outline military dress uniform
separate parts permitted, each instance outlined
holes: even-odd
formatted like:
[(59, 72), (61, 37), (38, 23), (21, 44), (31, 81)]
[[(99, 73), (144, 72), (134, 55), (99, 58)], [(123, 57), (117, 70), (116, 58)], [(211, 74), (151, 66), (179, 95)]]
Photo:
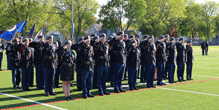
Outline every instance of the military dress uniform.
[(167, 57), (168, 55), (167, 61), (168, 75), (169, 84), (170, 83), (175, 83), (174, 78), (175, 69), (176, 55), (176, 46), (171, 44), (169, 44), (167, 48)]
[(12, 45), (11, 46), (12, 59), (11, 63), (12, 69), (12, 81), (14, 85), (14, 89), (19, 88), (20, 90), (20, 85), (19, 87), (20, 81), (20, 76), (21, 78), (20, 73), (20, 68), (19, 70), (20, 66), (20, 55), (18, 47), (18, 45), (14, 44)]
[(70, 49), (69, 51), (65, 49), (62, 47), (58, 52), (59, 56), (61, 56), (61, 59), (59, 60), (60, 68), (59, 72), (60, 72), (62, 82), (63, 81), (70, 81), (74, 80), (74, 69), (75, 65), (74, 61), (74, 57)]
[(137, 90), (136, 86), (135, 86), (137, 78), (138, 69), (139, 63), (138, 63), (140, 60), (140, 50), (136, 47), (131, 46), (130, 48), (131, 48), (129, 53), (129, 57), (128, 55), (127, 59), (129, 62), (127, 66), (128, 68), (128, 78), (129, 90)]
[(108, 61), (107, 48), (108, 50), (107, 45), (106, 43), (99, 42), (94, 45), (97, 45), (93, 48), (96, 50), (94, 54), (95, 61), (97, 68), (97, 76), (98, 90), (100, 95), (108, 94), (109, 96), (109, 94), (106, 90), (107, 73), (108, 67), (107, 68)]
[(31, 54), (30, 62), (30, 66), (31, 70), (30, 71), (30, 75), (29, 86), (32, 87), (33, 87), (34, 79), (34, 48), (30, 48)]
[(31, 49), (29, 47), (25, 47), (23, 44), (20, 51), (21, 55), (20, 65), (22, 73), (22, 90), (25, 91), (29, 91), (30, 73), (31, 75)]
[(43, 59), (43, 51), (42, 51), (44, 47), (43, 48), (44, 42), (31, 42), (30, 44), (29, 42), (29, 47), (35, 48), (34, 49), (34, 63), (36, 71), (36, 84), (38, 85), (36, 85), (38, 89), (44, 89), (44, 78), (43, 67), (42, 63)]
[(53, 91), (53, 86), (54, 70), (56, 65), (56, 61), (55, 63), (56, 59), (55, 46), (53, 44), (49, 44), (47, 41), (43, 46), (43, 51), (42, 49), (43, 55), (43, 67), (45, 82), (45, 90), (46, 94), (51, 95), (56, 95)]
[(186, 45), (186, 49), (187, 55), (186, 53), (187, 57), (187, 63), (186, 61), (187, 68), (187, 80), (192, 80), (191, 77), (192, 77), (192, 73), (193, 61), (194, 57), (193, 59), (193, 47), (192, 47), (188, 45)]
[(116, 38), (113, 38), (112, 40), (111, 38), (110, 45), (114, 46), (112, 48), (113, 53), (111, 57), (112, 59), (113, 57), (113, 66), (114, 82), (114, 91), (118, 93), (121, 92), (125, 92), (122, 88), (122, 79), (125, 67), (125, 43)]
[(187, 59), (186, 56), (186, 47), (183, 45), (179, 43), (176, 43), (177, 53), (177, 73), (178, 81), (181, 81), (179, 82), (184, 81), (185, 81), (184, 78), (184, 73), (185, 63)]
[(156, 59), (154, 54), (155, 50), (155, 45), (150, 43), (147, 39), (147, 41), (148, 43), (146, 47), (145, 58), (146, 56), (145, 60), (146, 60), (145, 64), (146, 62), (146, 68), (147, 82), (147, 88), (154, 87), (153, 83), (154, 79), (155, 69)]
[(77, 73), (80, 69), (81, 79), (81, 85), (83, 92), (83, 96), (84, 98), (89, 97), (93, 97), (91, 93), (90, 93), (92, 82), (92, 69), (93, 61), (91, 53), (91, 46), (87, 46), (84, 42), (81, 42), (81, 43), (73, 45), (72, 45), (71, 49), (76, 50), (77, 54), (77, 63), (78, 61), (81, 63), (77, 64), (79, 63), (75, 64), (77, 65), (77, 70), (78, 68)]
[(11, 43), (7, 43), (6, 51), (7, 59), (7, 69), (9, 70), (13, 69), (12, 68), (10, 63), (12, 59), (11, 47)]
[(148, 51), (148, 42), (149, 44), (148, 40), (145, 40), (141, 42), (139, 46), (141, 51), (140, 54), (141, 52), (141, 71), (140, 78), (140, 82), (145, 83), (147, 81), (148, 77), (147, 78), (148, 75), (146, 73), (147, 69), (146, 71), (147, 66), (146, 68), (147, 57), (146, 54)]
[(158, 77), (157, 84), (160, 85), (165, 85), (162, 81), (165, 69), (164, 71), (165, 67), (164, 68), (165, 57), (165, 45), (162, 43), (158, 41), (156, 43), (157, 52), (156, 50), (156, 60), (157, 74), (157, 79)]
[(2, 67), (1, 69), (2, 65), (3, 53), (4, 49), (4, 45), (1, 41), (0, 43), (0, 71), (2, 71)]

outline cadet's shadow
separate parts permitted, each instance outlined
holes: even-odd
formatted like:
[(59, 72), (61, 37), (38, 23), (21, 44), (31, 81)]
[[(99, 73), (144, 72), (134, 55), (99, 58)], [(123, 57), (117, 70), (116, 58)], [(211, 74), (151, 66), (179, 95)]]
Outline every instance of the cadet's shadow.
[(0, 109), (13, 108), (14, 107), (25, 106), (30, 105), (34, 105), (34, 103), (30, 102), (25, 102), (23, 103), (11, 104), (0, 106)]

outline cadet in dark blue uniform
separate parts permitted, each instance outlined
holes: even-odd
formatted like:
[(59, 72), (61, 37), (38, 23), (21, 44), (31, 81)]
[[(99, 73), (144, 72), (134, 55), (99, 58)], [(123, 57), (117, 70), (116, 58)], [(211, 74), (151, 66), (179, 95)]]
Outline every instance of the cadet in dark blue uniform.
[(114, 87), (114, 80), (113, 67), (113, 60), (114, 62), (113, 57), (113, 53), (114, 53), (112, 49), (112, 44), (111, 46), (110, 42), (113, 37), (112, 36), (108, 38), (108, 42), (107, 42), (109, 46), (108, 53), (109, 51), (109, 56), (108, 54), (109, 59), (109, 63), (108, 76), (107, 75), (108, 79), (107, 77), (108, 81), (110, 81), (111, 87)]
[(37, 89), (42, 90), (40, 89), (44, 89), (44, 76), (42, 63), (43, 57), (42, 51), (44, 47), (43, 48), (44, 42), (44, 37), (42, 36), (38, 36), (38, 41), (34, 41), (30, 43), (29, 42), (29, 47), (35, 48), (34, 49), (34, 61), (36, 72), (36, 82), (37, 86), (36, 84)]
[(157, 76), (158, 80), (157, 81), (157, 85), (166, 85), (166, 84), (162, 82), (163, 77), (164, 73), (164, 63), (166, 59), (165, 58), (166, 54), (165, 56), (165, 50), (164, 37), (162, 34), (159, 38), (159, 39), (156, 43), (156, 62), (157, 72)]
[(85, 98), (90, 97), (94, 97), (90, 92), (91, 87), (92, 83), (92, 69), (93, 61), (91, 53), (90, 38), (90, 36), (86, 36), (84, 39), (84, 42), (82, 42), (78, 44), (72, 45), (71, 49), (76, 50), (77, 54), (77, 61), (80, 61), (80, 65), (76, 66), (79, 67), (77, 68), (81, 70), (82, 80), (83, 97)]
[(13, 69), (12, 68), (10, 63), (12, 59), (11, 46), (12, 44), (11, 43), (7, 43), (6, 51), (7, 59), (7, 69), (9, 70)]
[(147, 81), (147, 88), (152, 88), (150, 87), (154, 88), (155, 86), (153, 85), (155, 70), (156, 59), (155, 58), (156, 48), (154, 42), (153, 44), (154, 40), (154, 36), (153, 35), (151, 36), (149, 36), (147, 41), (146, 39), (146, 48), (145, 55), (146, 63), (145, 61), (146, 65), (146, 69)]
[(122, 79), (125, 67), (125, 44), (123, 40), (124, 38), (124, 32), (117, 32), (117, 38), (113, 38), (110, 42), (110, 45), (114, 46), (112, 47), (113, 55), (110, 57), (113, 58), (113, 66), (114, 82), (114, 91), (117, 93), (124, 92), (126, 91), (122, 89)]
[[(77, 54), (76, 63), (76, 69), (77, 77), (76, 75), (77, 81), (77, 90), (80, 91), (82, 90), (82, 75), (81, 70), (82, 72), (81, 67), (81, 62), (79, 58), (78, 58), (81, 53), (80, 54), (81, 51), (80, 50), (76, 50)], [(77, 44), (79, 44), (84, 41), (84, 37), (80, 37)]]
[(187, 69), (187, 80), (192, 80), (194, 79), (191, 79), (192, 75), (193, 60), (194, 59), (193, 56), (193, 52), (192, 41), (190, 40), (188, 41), (187, 42), (186, 49), (187, 55), (186, 53), (187, 57), (187, 63), (186, 61)]
[[(163, 66), (165, 66), (163, 78), (164, 80), (168, 79), (167, 75), (168, 77), (168, 66), (166, 61), (165, 60), (165, 65)], [(167, 34), (163, 36), (165, 37), (165, 41), (164, 39), (165, 48), (165, 52), (167, 52), (167, 48), (169, 44), (169, 35)]]
[(142, 83), (146, 83), (146, 80), (148, 79), (147, 76), (149, 75), (146, 75), (146, 61), (147, 63), (146, 54), (147, 50), (148, 51), (147, 47), (148, 45), (148, 41), (147, 40), (149, 36), (148, 35), (144, 35), (143, 38), (143, 42), (142, 40), (139, 46), (141, 51), (141, 67), (140, 82)]
[(55, 54), (55, 46), (53, 44), (53, 36), (47, 36), (47, 42), (44, 43), (42, 53), (43, 51), (43, 67), (45, 82), (45, 88), (46, 96), (55, 95), (56, 95), (53, 91), (53, 85), (54, 69), (56, 68), (55, 65), (55, 59), (56, 61), (55, 57), (56, 59)]
[(129, 90), (138, 90), (135, 85), (136, 84), (138, 69), (139, 63), (138, 63), (140, 60), (140, 51), (137, 47), (137, 42), (138, 41), (135, 40), (131, 41), (131, 44), (129, 48), (130, 48), (129, 54), (127, 58), (127, 59), (129, 62), (127, 66), (128, 66), (128, 78)]
[(169, 83), (176, 83), (174, 80), (175, 67), (176, 57), (176, 47), (174, 43), (175, 43), (175, 39), (173, 37), (171, 38), (170, 39), (170, 44), (168, 44), (167, 49), (167, 63), (168, 73), (168, 77)]
[(70, 93), (70, 86), (71, 82), (74, 78), (74, 69), (75, 65), (74, 61), (74, 57), (71, 51), (71, 49), (70, 51), (72, 45), (70, 40), (65, 41), (63, 47), (60, 48), (58, 52), (59, 56), (61, 56), (61, 59), (59, 60), (60, 68), (61, 79), (63, 82), (63, 86), (62, 84), (63, 91), (65, 95), (65, 100), (73, 100), (75, 99), (71, 98)]
[(14, 86), (12, 87), (15, 89), (21, 89), (19, 85), (20, 83), (20, 72), (19, 68), (20, 64), (20, 54), (18, 48), (18, 39), (13, 39), (11, 47), (12, 59), (11, 63), (12, 69), (12, 81)]
[(23, 44), (20, 44), (21, 48), (20, 46), (20, 50), (21, 56), (20, 65), (22, 72), (22, 90), (25, 91), (30, 91), (29, 87), (29, 83), (31, 71), (31, 49), (28, 47), (29, 43), (29, 39), (25, 38), (24, 40), (23, 38)]
[(207, 45), (206, 41), (203, 41), (201, 45), (202, 51), (202, 55), (206, 55), (205, 54), (207, 55)]
[[(126, 34), (124, 35), (124, 39), (123, 42), (124, 40), (126, 47), (126, 51), (129, 45), (130, 47), (131, 42), (128, 38), (128, 34)], [(128, 63), (127, 58), (126, 58), (126, 62), (125, 67), (124, 75), (122, 80), (127, 80), (127, 76), (128, 66), (127, 68)], [(128, 57), (128, 53), (127, 56), (125, 56)]]
[(103, 96), (104, 94), (109, 95), (111, 94), (107, 92), (106, 89), (107, 72), (108, 68), (107, 66), (108, 62), (108, 48), (106, 42), (106, 35), (102, 33), (99, 37), (100, 37), (96, 43), (94, 45), (94, 50), (97, 50), (94, 53), (95, 62), (97, 67), (96, 70), (97, 68), (97, 79), (98, 87), (99, 95)]
[(4, 49), (4, 45), (1, 40), (0, 45), (0, 71), (2, 71), (2, 67), (1, 69), (2, 64), (3, 54)]
[[(30, 62), (31, 60), (30, 65), (31, 70), (30, 75), (29, 86), (31, 87), (35, 87), (33, 86), (34, 78), (34, 48), (31, 48), (30, 46), (31, 53), (31, 57), (30, 60), (31, 58)], [(29, 42), (30, 44), (33, 40), (31, 37), (29, 40)]]
[[(94, 67), (93, 72), (94, 70), (93, 75), (93, 89), (97, 89), (98, 87), (98, 83), (97, 80), (98, 82), (97, 76), (98, 78), (97, 71), (97, 66), (96, 61)], [(97, 44), (96, 39), (99, 39), (99, 36), (95, 36), (95, 38), (94, 36), (92, 41), (94, 42), (90, 45), (93, 47), (96, 47), (96, 42)], [(93, 48), (94, 52), (94, 54), (97, 50), (98, 49)], [(97, 60), (95, 58), (94, 56), (94, 60)]]
[(186, 48), (183, 43), (184, 43), (184, 39), (182, 38), (180, 38), (178, 43), (176, 43), (177, 53), (177, 75), (179, 83), (180, 82), (185, 81), (183, 75), (184, 77), (184, 73), (185, 63), (187, 59), (186, 56)]

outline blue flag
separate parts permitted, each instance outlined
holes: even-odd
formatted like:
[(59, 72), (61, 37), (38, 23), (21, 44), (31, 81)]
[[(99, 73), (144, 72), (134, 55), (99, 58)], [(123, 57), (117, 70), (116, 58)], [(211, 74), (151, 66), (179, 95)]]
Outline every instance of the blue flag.
[(27, 23), (25, 22), (27, 21), (23, 21), (15, 25), (9, 29), (5, 31), (5, 32), (0, 35), (0, 38), (8, 42), (10, 42), (13, 38), (17, 32), (20, 28), (22, 26)]
[(23, 30), (23, 29), (25, 26), (27, 22), (26, 20), (25, 23), (21, 26), (20, 27), (17, 32), (18, 33), (20, 33), (21, 34)]
[(32, 27), (30, 32), (28, 36), (31, 37), (34, 35), (35, 27), (36, 23), (34, 23), (33, 27)]

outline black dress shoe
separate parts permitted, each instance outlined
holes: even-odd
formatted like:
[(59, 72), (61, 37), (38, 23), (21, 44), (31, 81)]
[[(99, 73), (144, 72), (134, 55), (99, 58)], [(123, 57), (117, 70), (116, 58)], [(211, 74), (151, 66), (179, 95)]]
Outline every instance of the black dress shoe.
[(169, 83), (175, 83), (171, 81), (170, 81)]
[(118, 90), (114, 90), (115, 93), (120, 93), (120, 91)]
[(70, 100), (69, 97), (65, 97), (65, 100), (69, 101)]
[(166, 84), (162, 82), (162, 85), (166, 85)]
[(187, 80), (183, 80), (181, 81), (185, 81)]
[(121, 89), (121, 90), (118, 91), (122, 92), (127, 92), (125, 90)]
[(50, 96), (50, 94), (48, 93), (46, 93), (46, 96)]
[(104, 94), (102, 93), (98, 94), (101, 96), (104, 96)]
[(151, 86), (151, 88), (156, 88), (156, 86)]
[(147, 86), (147, 88), (152, 88), (149, 86)]
[(163, 84), (161, 83), (157, 83), (157, 85), (159, 85), (163, 86)]
[(182, 82), (182, 80), (178, 80), (178, 82)]
[(178, 83), (174, 81), (173, 83)]
[(87, 96), (83, 96), (84, 100), (85, 99), (89, 98)]
[(20, 85), (19, 87), (18, 85), (17, 89), (21, 89)]
[(110, 93), (108, 92), (103, 93), (106, 95), (110, 95)]
[(139, 90), (135, 87), (132, 89), (137, 90)]
[(90, 95), (87, 96), (89, 97), (95, 97), (95, 96), (90, 94)]
[(50, 93), (50, 95), (57, 95), (57, 94), (53, 92), (54, 93)]
[(17, 87), (13, 87), (13, 89), (18, 90), (18, 88)]
[(71, 96), (67, 97), (71, 100), (73, 100), (75, 99), (71, 97)]

